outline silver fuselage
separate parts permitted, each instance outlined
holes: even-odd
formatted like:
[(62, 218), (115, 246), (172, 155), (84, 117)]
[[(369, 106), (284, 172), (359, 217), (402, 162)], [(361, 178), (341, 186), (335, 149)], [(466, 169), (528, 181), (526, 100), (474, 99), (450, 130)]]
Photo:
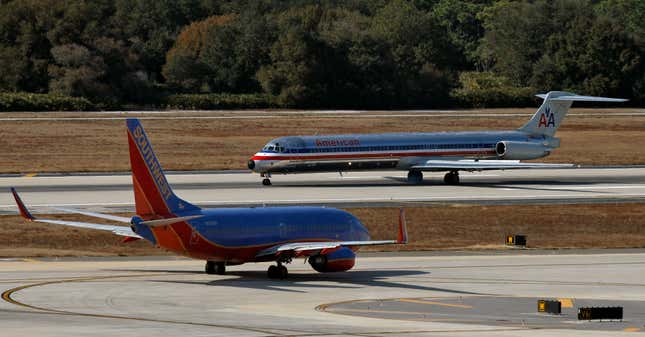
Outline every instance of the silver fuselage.
[(249, 168), (258, 173), (287, 173), (343, 171), (381, 169), (409, 170), (411, 166), (429, 159), (500, 159), (495, 149), (498, 142), (505, 141), (556, 143), (554, 138), (546, 137), (533, 137), (521, 131), (482, 131), (476, 132), (401, 133), (359, 134), (305, 136), (290, 136), (273, 139), (250, 159)]

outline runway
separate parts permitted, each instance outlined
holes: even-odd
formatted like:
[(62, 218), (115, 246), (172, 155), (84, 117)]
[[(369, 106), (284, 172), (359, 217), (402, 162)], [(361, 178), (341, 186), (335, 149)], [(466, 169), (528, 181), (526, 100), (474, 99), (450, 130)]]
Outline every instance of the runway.
[[(228, 267), (228, 275), (207, 275), (202, 272), (203, 262), (179, 258), (106, 258), (54, 260), (22, 260), (0, 261), (0, 323), (2, 336), (190, 336), (331, 336), (335, 335), (364, 336), (532, 336), (537, 333), (552, 336), (613, 336), (641, 331), (645, 328), (645, 282), (645, 250), (607, 251), (534, 251), (529, 254), (519, 251), (470, 255), (466, 253), (359, 254), (356, 268), (346, 273), (318, 274), (298, 260), (289, 265), (290, 278), (286, 280), (270, 280), (266, 278), (267, 263)], [(578, 305), (616, 305), (626, 303), (623, 322), (580, 321), (562, 316), (551, 316), (536, 313), (536, 298), (566, 298), (574, 311)], [(362, 305), (359, 316), (338, 304), (348, 302)], [(411, 309), (426, 316), (409, 317)], [(512, 316), (501, 317), (509, 308), (515, 312)], [(484, 300), (488, 304), (477, 307)]]
[[(183, 172), (169, 174), (168, 179), (178, 195), (201, 206), (216, 207), (306, 204), (318, 204), (342, 207), (419, 205), (444, 203), (516, 204), (555, 203), (631, 202), (645, 202), (645, 167), (623, 167), (619, 168), (582, 168), (559, 170), (535, 170), (491, 171), (479, 173), (461, 173), (461, 186), (447, 186), (442, 183), (442, 173), (426, 173), (424, 184), (411, 186), (405, 182), (406, 171), (361, 172), (341, 175), (332, 173), (292, 175), (277, 175), (272, 178), (273, 186), (262, 186), (258, 175), (245, 172)], [(133, 208), (133, 197), (130, 175), (124, 174), (33, 175), (0, 177), (0, 189), (8, 192), (0, 194), (0, 214), (15, 214), (14, 202), (8, 190), (11, 186), (16, 187), (26, 202), (33, 207), (35, 212), (52, 212), (50, 206), (64, 206), (110, 212), (131, 212)]]

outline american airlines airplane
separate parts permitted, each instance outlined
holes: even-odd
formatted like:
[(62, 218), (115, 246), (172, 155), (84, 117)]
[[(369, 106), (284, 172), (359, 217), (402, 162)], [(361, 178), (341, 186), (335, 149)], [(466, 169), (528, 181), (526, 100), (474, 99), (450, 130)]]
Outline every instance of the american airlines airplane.
[(64, 208), (58, 210), (124, 223), (130, 226), (124, 226), (40, 218), (32, 215), (15, 189), (11, 189), (21, 215), (29, 221), (108, 231), (125, 238), (124, 242), (144, 239), (156, 246), (189, 257), (206, 260), (205, 272), (209, 274), (224, 274), (226, 266), (254, 262), (276, 261), (267, 269), (268, 277), (284, 279), (289, 273), (284, 265), (297, 258), (306, 258), (313, 269), (319, 272), (339, 272), (349, 270), (354, 266), (357, 250), (365, 246), (404, 244), (408, 242), (404, 211), (400, 210), (397, 240), (371, 240), (368, 231), (358, 219), (348, 212), (334, 208), (301, 206), (246, 208), (217, 208), (203, 209), (178, 197), (171, 188), (141, 124), (137, 119), (127, 119), (129, 149), (136, 214), (131, 218)]
[(271, 185), (271, 173), (340, 172), (359, 170), (376, 170), (391, 169), (408, 171), (408, 182), (418, 184), (423, 181), (423, 171), (447, 171), (443, 179), (446, 184), (454, 185), (459, 183), (459, 171), (471, 171), (540, 168), (559, 168), (572, 167), (573, 164), (524, 163), (520, 161), (543, 158), (560, 146), (560, 140), (553, 136), (574, 101), (601, 102), (623, 102), (627, 99), (586, 96), (566, 92), (552, 91), (546, 94), (536, 95), (545, 101), (526, 124), (517, 130), (461, 132), (357, 134), (302, 136), (290, 136), (273, 139), (268, 143), (248, 161), (248, 168), (261, 175), (263, 185)]

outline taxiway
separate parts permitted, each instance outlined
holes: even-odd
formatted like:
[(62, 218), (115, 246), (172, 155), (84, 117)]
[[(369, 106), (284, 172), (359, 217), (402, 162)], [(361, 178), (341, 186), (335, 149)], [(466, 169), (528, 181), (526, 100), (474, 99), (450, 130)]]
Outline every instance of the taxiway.
[[(550, 336), (615, 336), (622, 333), (629, 335), (644, 329), (645, 287), (645, 250), (571, 252), (543, 251), (526, 254), (520, 250), (503, 253), (474, 254), (426, 253), (398, 254), (387, 253), (359, 255), (356, 268), (346, 273), (318, 274), (298, 259), (290, 265), (290, 277), (286, 280), (269, 280), (266, 276), (266, 263), (230, 267), (226, 276), (203, 274), (203, 262), (179, 258), (128, 258), (0, 261), (0, 285), (3, 299), (0, 303), (1, 336), (166, 336), (179, 335), (202, 336), (272, 336), (277, 335), (310, 336), (352, 335), (359, 336), (534, 336), (538, 330)], [(578, 305), (625, 305), (625, 319), (621, 322), (579, 321), (571, 316), (557, 317), (536, 313), (536, 298), (564, 298), (573, 312)]]

